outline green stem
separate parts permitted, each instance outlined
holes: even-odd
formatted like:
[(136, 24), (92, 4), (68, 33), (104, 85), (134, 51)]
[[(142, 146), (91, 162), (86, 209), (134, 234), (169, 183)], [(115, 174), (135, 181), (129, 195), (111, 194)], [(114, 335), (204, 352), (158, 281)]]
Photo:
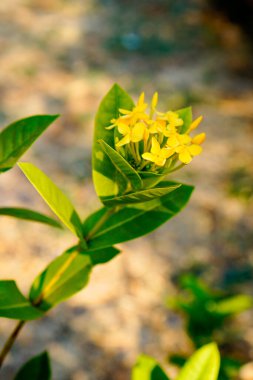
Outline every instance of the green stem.
[(25, 321), (19, 321), (15, 328), (7, 340), (0, 354), (0, 368), (1, 368), (5, 358), (11, 349), (18, 335), (25, 323)]
[(182, 163), (182, 164), (179, 165), (173, 169), (168, 172), (171, 173), (180, 169), (186, 165)]

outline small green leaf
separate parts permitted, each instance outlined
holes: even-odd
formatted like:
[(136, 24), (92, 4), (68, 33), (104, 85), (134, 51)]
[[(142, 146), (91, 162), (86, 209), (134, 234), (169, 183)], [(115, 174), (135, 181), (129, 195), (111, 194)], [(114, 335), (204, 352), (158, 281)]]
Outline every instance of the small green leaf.
[(111, 161), (122, 177), (125, 177), (126, 181), (130, 183), (132, 189), (137, 190), (141, 188), (142, 186), (142, 181), (139, 175), (132, 167), (119, 153), (109, 146), (106, 142), (102, 140), (98, 140), (98, 142), (103, 150)]
[(120, 250), (116, 248), (112, 247), (107, 247), (109, 248), (105, 248), (96, 250), (89, 250), (82, 253), (88, 255), (91, 261), (93, 266), (100, 264), (104, 264), (108, 262), (118, 255), (120, 252)]
[(180, 187), (180, 184), (177, 185), (153, 188), (151, 189), (143, 190), (125, 195), (109, 199), (104, 199), (103, 202), (107, 207), (111, 207), (115, 205), (124, 204), (129, 204), (145, 202), (158, 198), (159, 198), (175, 190)]
[(230, 297), (223, 300), (217, 301), (214, 310), (217, 314), (224, 316), (228, 316), (236, 314), (249, 309), (252, 308), (253, 304), (253, 298), (247, 295), (235, 295), (237, 296)]
[(187, 107), (182, 109), (176, 111), (176, 112), (182, 120), (183, 118), (184, 123), (180, 130), (180, 133), (185, 133), (189, 128), (192, 122), (192, 109), (191, 107)]
[(0, 317), (4, 317), (12, 319), (23, 320), (31, 320), (39, 318), (43, 316), (43, 313), (32, 306), (30, 302), (23, 296), (17, 287), (15, 281), (9, 280), (2, 280), (0, 283)]
[(220, 363), (220, 357), (218, 349), (215, 343), (211, 343), (204, 346), (195, 352), (187, 362), (184, 366), (176, 380), (217, 380), (219, 371)]
[(85, 287), (88, 282), (90, 272), (92, 267), (92, 263), (88, 255), (80, 253), (74, 248), (65, 252), (50, 263), (48, 267), (35, 279), (30, 292), (30, 301), (41, 310), (46, 311), (54, 306), (70, 297)]
[(24, 364), (17, 374), (14, 380), (51, 380), (51, 373), (50, 362), (49, 357), (47, 352), (43, 352), (43, 353), (39, 355), (34, 357)]
[(72, 204), (65, 194), (54, 184), (50, 178), (45, 175), (42, 171), (32, 164), (28, 163), (18, 163), (19, 166), (25, 175), (41, 196), (46, 202), (52, 210), (65, 225), (75, 234), (82, 239), (82, 224), (79, 217)]
[(18, 160), (21, 156), (33, 143), (43, 132), (59, 115), (36, 115), (16, 121), (5, 128), (0, 134), (0, 173), (10, 169)]
[(22, 208), (14, 208), (6, 207), (4, 208), (0, 208), (0, 215), (7, 216), (11, 216), (20, 219), (42, 223), (47, 224), (53, 227), (60, 228), (62, 228), (61, 224), (55, 220), (47, 216), (35, 211)]
[(165, 373), (155, 359), (146, 355), (142, 355), (138, 358), (137, 362), (133, 368), (132, 373), (131, 380), (169, 380), (168, 376)]
[[(88, 243), (89, 248), (97, 249), (109, 246), (136, 238), (144, 235), (152, 231), (176, 215), (187, 203), (193, 190), (193, 186), (182, 185), (172, 192), (159, 198), (143, 203), (138, 203), (125, 206), (116, 211), (110, 215), (107, 220), (92, 236)], [(94, 226), (98, 224), (100, 219), (108, 212), (108, 208), (104, 207), (88, 217), (84, 223), (84, 235), (87, 236), (94, 228)], [(173, 186), (178, 184), (174, 182), (165, 181), (161, 182), (162, 186)]]
[(115, 84), (103, 99), (100, 105), (96, 116), (95, 123), (92, 163), (93, 169), (93, 180), (96, 191), (99, 197), (112, 197), (123, 193), (123, 191), (127, 188), (128, 184), (125, 177), (121, 175), (117, 168), (113, 164), (98, 142), (98, 140), (102, 140), (110, 146), (114, 148), (114, 131), (105, 129), (111, 124), (111, 119), (119, 117), (119, 108), (132, 109), (134, 105), (133, 101), (127, 93), (116, 84)]

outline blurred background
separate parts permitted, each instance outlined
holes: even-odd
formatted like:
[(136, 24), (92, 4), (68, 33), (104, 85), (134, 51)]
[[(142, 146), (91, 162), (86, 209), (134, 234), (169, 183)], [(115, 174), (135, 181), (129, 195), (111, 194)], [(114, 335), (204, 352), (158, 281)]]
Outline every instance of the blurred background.
[[(136, 99), (143, 90), (150, 99), (154, 91), (159, 91), (159, 110), (174, 109), (189, 105), (193, 106), (194, 116), (205, 115), (200, 129), (207, 134), (203, 155), (195, 158), (191, 164), (174, 175), (175, 179), (196, 185), (196, 189), (188, 206), (181, 214), (151, 235), (122, 245), (123, 253), (109, 264), (94, 269), (89, 286), (69, 301), (57, 307), (42, 320), (30, 323), (25, 328), (8, 358), (2, 373), (2, 379), (12, 379), (16, 370), (32, 355), (48, 349), (52, 359), (54, 380), (126, 380), (130, 378), (130, 369), (139, 353), (144, 352), (160, 360), (173, 377), (177, 369), (168, 363), (167, 357), (174, 352), (188, 355), (194, 347), (186, 333), (184, 320), (165, 306), (166, 299), (178, 293), (178, 279), (183, 274), (192, 273), (198, 276), (210, 286), (234, 293), (252, 294), (253, 267), (252, 244), (253, 158), (252, 154), (253, 92), (253, 4), (251, 0), (237, 2), (216, 0), (127, 0), (9, 0), (0, 2), (0, 122), (2, 127), (16, 119), (34, 114), (57, 113), (62, 115), (36, 143), (23, 159), (34, 163), (47, 173), (70, 197), (83, 217), (100, 206), (94, 191), (91, 178), (91, 150), (94, 116), (101, 98), (116, 81)], [(23, 292), (27, 292), (34, 277), (55, 257), (75, 242), (68, 232), (54, 231), (47, 227), (2, 217), (0, 221), (0, 279), (15, 279)], [(18, 169), (14, 169), (0, 177), (1, 206), (24, 206), (50, 214), (49, 210)], [(233, 320), (233, 347), (227, 348), (233, 353), (241, 353), (243, 363), (253, 360), (253, 325), (252, 312), (248, 311)], [(4, 342), (15, 322), (2, 319), (0, 323), (0, 344)]]

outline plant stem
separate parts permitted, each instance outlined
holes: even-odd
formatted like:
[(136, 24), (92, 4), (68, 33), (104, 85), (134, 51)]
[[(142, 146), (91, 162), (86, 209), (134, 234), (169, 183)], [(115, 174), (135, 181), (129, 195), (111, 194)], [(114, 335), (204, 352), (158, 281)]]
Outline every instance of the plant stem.
[(19, 321), (15, 328), (7, 340), (0, 354), (0, 368), (1, 368), (5, 358), (11, 349), (18, 335), (25, 323), (25, 321)]
[(181, 164), (176, 167), (175, 167), (171, 170), (170, 170), (168, 174), (169, 174), (180, 169), (184, 167), (186, 165), (183, 163)]

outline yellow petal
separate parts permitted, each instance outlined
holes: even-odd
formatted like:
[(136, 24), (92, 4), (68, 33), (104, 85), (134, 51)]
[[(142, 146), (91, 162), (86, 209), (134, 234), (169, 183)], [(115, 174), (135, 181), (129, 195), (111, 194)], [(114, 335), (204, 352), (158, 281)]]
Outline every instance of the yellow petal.
[(130, 143), (130, 137), (128, 133), (127, 135), (123, 137), (124, 138), (120, 140), (116, 145), (116, 147), (119, 147), (127, 144)]
[(131, 141), (135, 142), (139, 142), (139, 141), (143, 140), (145, 129), (145, 127), (143, 123), (137, 123), (133, 128), (132, 130)]
[(186, 147), (180, 145), (174, 148), (174, 149), (176, 153), (181, 153), (185, 148)]
[(157, 133), (158, 131), (157, 127), (157, 123), (155, 122), (154, 122), (150, 125), (149, 130), (149, 132), (152, 133)]
[(178, 134), (177, 136), (180, 143), (180, 144), (185, 145), (190, 143), (191, 141), (191, 137), (189, 135), (185, 134)]
[(123, 123), (119, 123), (118, 126), (118, 130), (121, 134), (125, 135), (129, 134), (130, 130), (129, 126), (127, 126), (127, 125)]
[(175, 127), (182, 126), (184, 122), (183, 119), (179, 118), (175, 119), (173, 123)]
[(198, 145), (192, 145), (188, 147), (188, 149), (191, 155), (194, 156), (199, 155), (202, 151), (202, 147)]
[(151, 104), (151, 108), (154, 110), (156, 108), (158, 101), (158, 94), (156, 91), (153, 95)]
[(170, 149), (162, 148), (161, 151), (160, 156), (164, 158), (168, 158), (174, 154), (175, 152), (175, 150), (174, 149)]
[(191, 154), (189, 152), (187, 148), (186, 148), (182, 150), (180, 154), (179, 152), (179, 159), (182, 163), (187, 164), (191, 162), (192, 160)]
[(198, 127), (202, 120), (203, 120), (203, 116), (200, 116), (192, 122), (188, 130), (188, 132), (190, 132)]
[(110, 130), (114, 128), (115, 127), (117, 126), (114, 124), (113, 124), (109, 126), (104, 129)]
[(166, 161), (166, 159), (162, 157), (158, 156), (160, 157), (156, 157), (155, 161), (154, 161), (157, 166), (164, 166), (164, 165)]
[(143, 105), (144, 104), (145, 94), (146, 93), (142, 92), (138, 100), (137, 106), (138, 105)]
[(150, 132), (149, 131), (147, 128), (145, 128), (143, 138), (145, 141), (148, 140)]
[(160, 151), (160, 146), (157, 140), (155, 139), (157, 138), (152, 137), (152, 142), (151, 153), (156, 154), (154, 155), (159, 155)]
[(171, 135), (167, 141), (167, 145), (170, 147), (173, 147), (174, 148), (179, 145), (179, 140), (178, 142), (177, 134), (173, 134), (175, 135)]
[(200, 145), (201, 144), (205, 141), (206, 137), (206, 134), (205, 133), (201, 133), (192, 138), (192, 143)]
[(147, 153), (142, 154), (142, 157), (146, 160), (154, 162), (156, 158), (152, 153), (151, 153), (145, 152)]
[(120, 108), (119, 107), (119, 112), (125, 115), (127, 115), (131, 113), (131, 111), (129, 110), (124, 109)]

